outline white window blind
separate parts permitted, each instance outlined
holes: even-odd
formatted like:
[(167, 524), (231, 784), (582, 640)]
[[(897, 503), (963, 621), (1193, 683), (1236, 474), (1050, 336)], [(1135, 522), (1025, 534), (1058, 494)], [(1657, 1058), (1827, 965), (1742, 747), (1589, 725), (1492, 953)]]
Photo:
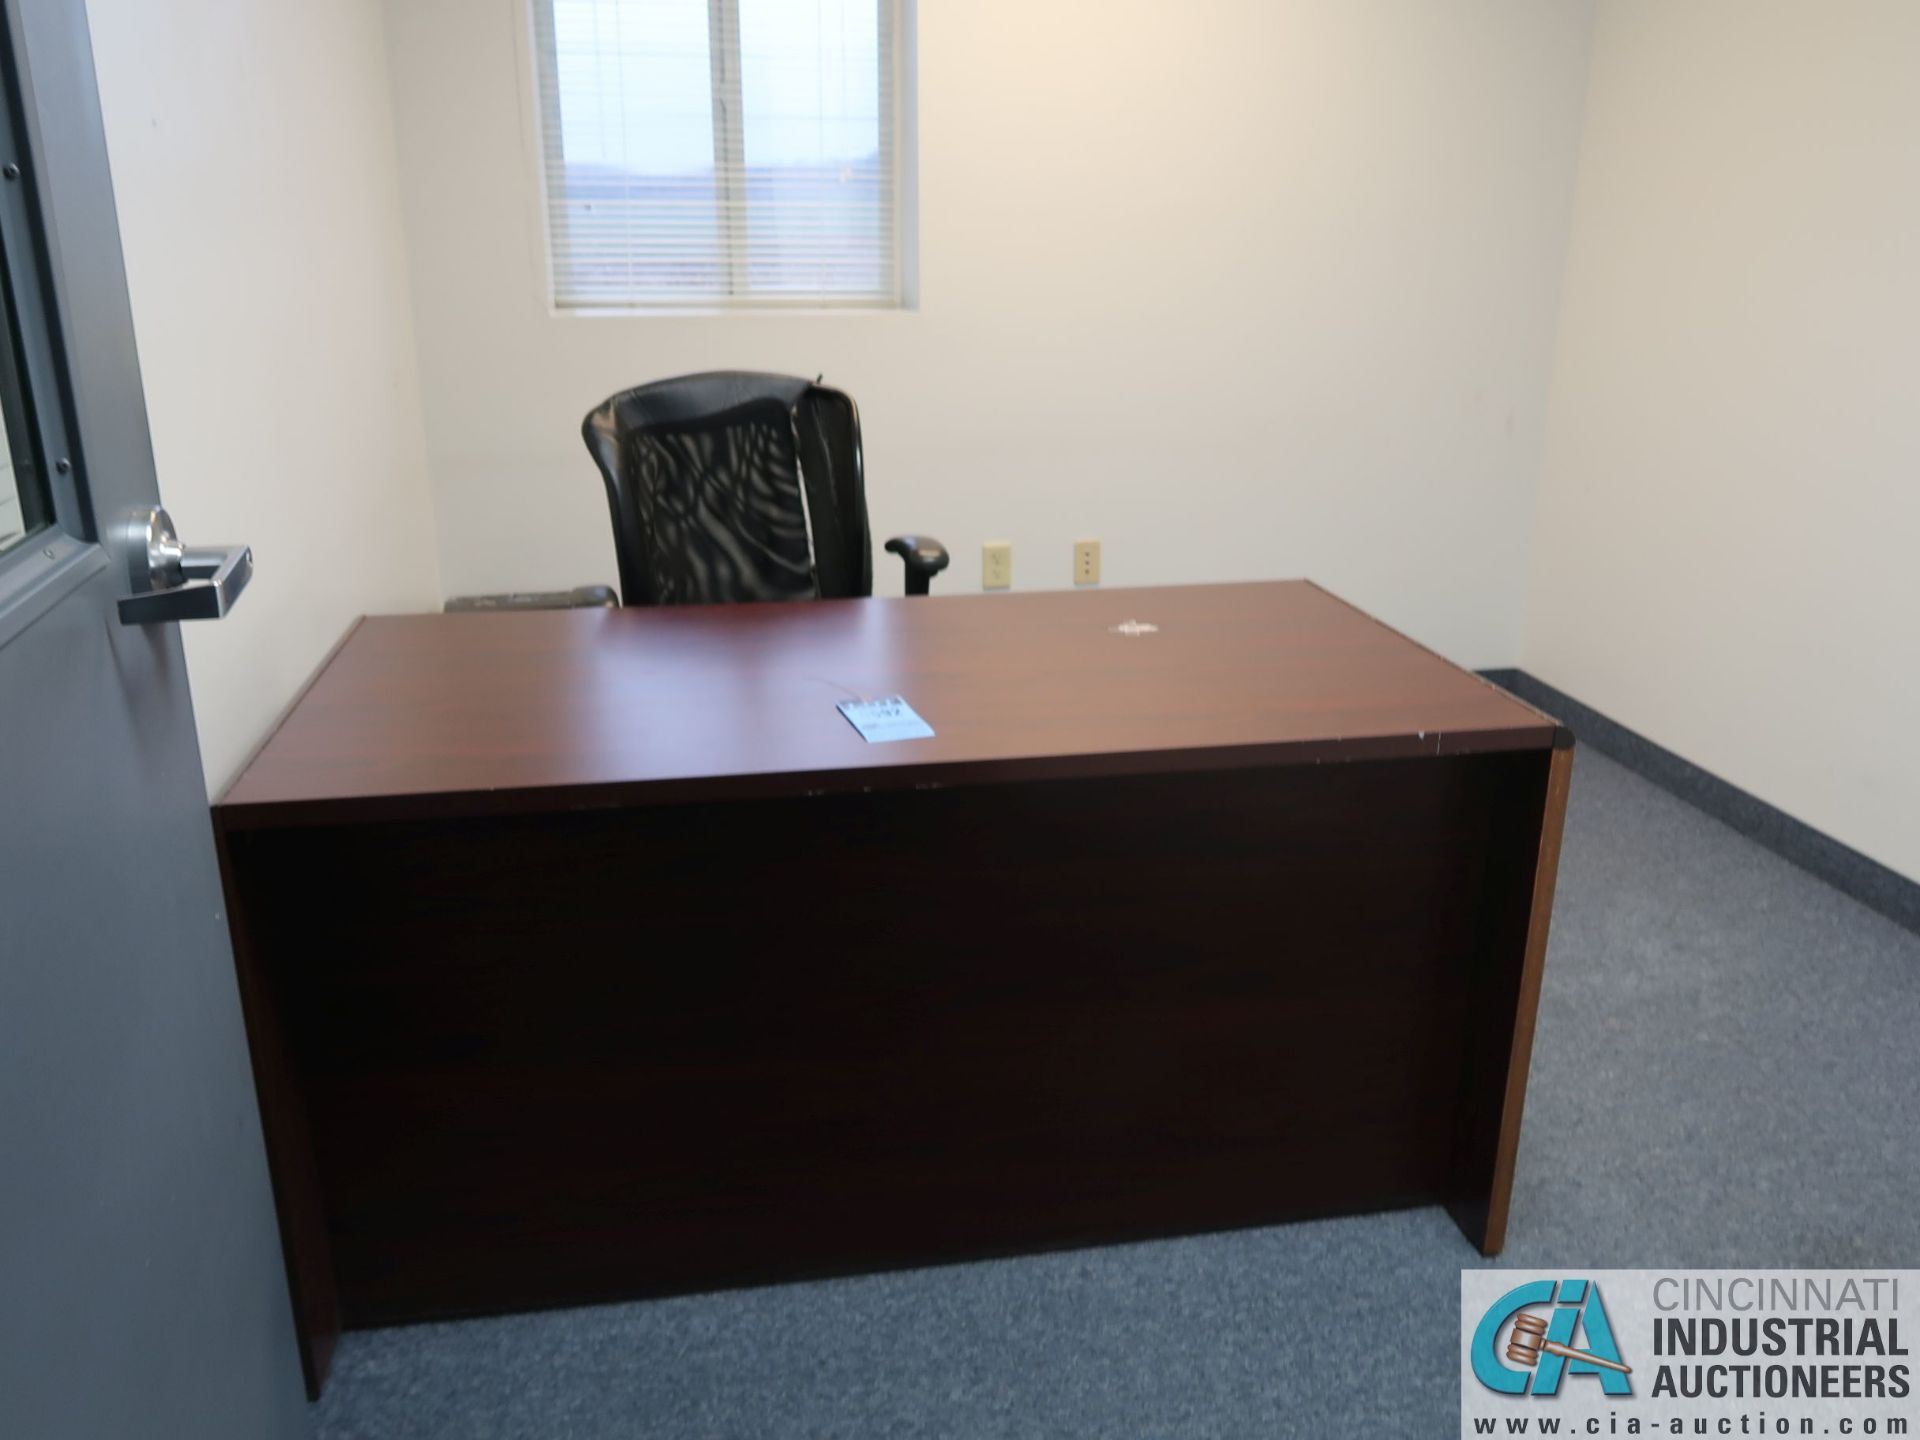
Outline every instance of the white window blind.
[(561, 307), (820, 305), (894, 306), (902, 300), (897, 134), (898, 0), (534, 0), (543, 158), (555, 304)]

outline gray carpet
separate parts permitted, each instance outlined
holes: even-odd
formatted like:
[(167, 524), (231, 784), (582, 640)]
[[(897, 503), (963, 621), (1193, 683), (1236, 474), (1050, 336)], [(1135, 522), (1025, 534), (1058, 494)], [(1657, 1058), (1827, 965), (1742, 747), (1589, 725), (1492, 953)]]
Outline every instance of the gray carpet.
[[(346, 1336), (316, 1419), (322, 1440), (598, 1440), (602, 1437), (1218, 1437), (1440, 1435), (1457, 1426), (1458, 1270), (1481, 1263), (1441, 1211), (1421, 1211), (808, 1285)], [(1920, 1266), (1920, 940), (1625, 770), (1588, 751), (1578, 757), (1505, 1266)]]

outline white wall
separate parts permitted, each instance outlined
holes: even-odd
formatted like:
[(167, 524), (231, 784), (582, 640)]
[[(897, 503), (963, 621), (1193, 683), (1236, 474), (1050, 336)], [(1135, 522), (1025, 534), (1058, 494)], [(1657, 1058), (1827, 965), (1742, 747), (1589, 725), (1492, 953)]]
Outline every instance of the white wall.
[(1920, 727), (1920, 134), (1920, 6), (1905, 0), (1608, 0), (1600, 7), (1533, 562), (1525, 668), (1701, 765), (1911, 877), (1920, 879), (1920, 759), (1909, 739)]
[(1920, 284), (1919, 9), (1908, 0), (1607, 0), (1502, 0), (920, 1), (921, 310), (907, 314), (564, 318), (549, 314), (530, 138), (524, 0), (385, 0), (344, 0), (88, 0), (162, 488), (188, 539), (252, 541), (259, 575), (233, 617), (186, 631), (209, 783), (219, 788), (355, 614), (433, 607), (444, 593), (614, 579), (602, 493), (576, 434), (580, 414), (619, 386), (721, 365), (826, 373), (863, 402), (876, 534), (924, 526), (956, 550), (946, 589), (974, 587), (982, 539), (1012, 537), (1019, 587), (1064, 585), (1073, 537), (1100, 536), (1109, 585), (1309, 573), (1466, 664), (1526, 668), (1824, 830), (1920, 879), (1920, 764), (1894, 741), (1919, 721)]
[[(1066, 585), (1073, 538), (1101, 537), (1108, 585), (1310, 574), (1468, 665), (1511, 664), (1519, 655), (1526, 537), (1536, 480), (1592, 14), (1589, 0), (1101, 0), (920, 0), (921, 307), (917, 313), (593, 318), (550, 315), (529, 127), (525, 0), (388, 0), (388, 36), (443, 574), (450, 593), (616, 580), (603, 491), (577, 434), (581, 415), (616, 388), (675, 373), (727, 366), (825, 374), (862, 404), (875, 536), (921, 527), (945, 539), (957, 558), (940, 588), (977, 588), (981, 540), (1011, 537), (1018, 588)], [(898, 593), (898, 562), (881, 555), (876, 588)]]
[(87, 0), (158, 472), (164, 500), (188, 543), (250, 542), (257, 576), (233, 613), (218, 623), (183, 626), (208, 784), (220, 790), (342, 632), (360, 613), (436, 607), (440, 596), (411, 323), (379, 0)]

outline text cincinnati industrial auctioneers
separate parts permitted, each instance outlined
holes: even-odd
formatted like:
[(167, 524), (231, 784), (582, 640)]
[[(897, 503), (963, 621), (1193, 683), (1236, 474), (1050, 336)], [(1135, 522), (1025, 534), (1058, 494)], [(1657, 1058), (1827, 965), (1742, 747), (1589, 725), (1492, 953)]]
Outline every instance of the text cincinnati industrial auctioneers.
[(1653, 1284), (1653, 1351), (1660, 1358), (1649, 1389), (1652, 1396), (1732, 1398), (1905, 1399), (1910, 1393), (1908, 1349), (1899, 1329), (1899, 1278), (1862, 1276), (1836, 1280), (1797, 1276), (1755, 1276), (1708, 1280), (1662, 1277)]

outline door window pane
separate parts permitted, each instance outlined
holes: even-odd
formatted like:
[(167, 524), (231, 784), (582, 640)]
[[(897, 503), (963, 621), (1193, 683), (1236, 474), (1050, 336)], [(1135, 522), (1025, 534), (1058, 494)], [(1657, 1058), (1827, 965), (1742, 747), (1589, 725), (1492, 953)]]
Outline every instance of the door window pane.
[(9, 457), (0, 473), (0, 552), (24, 538), (25, 519), (20, 500), (15, 469)]
[(0, 553), (12, 548), (53, 518), (34, 422), (20, 377), (23, 371), (21, 337), (14, 300), (16, 282), (10, 259), (0, 247), (0, 304), (6, 324), (6, 344), (0, 347)]

